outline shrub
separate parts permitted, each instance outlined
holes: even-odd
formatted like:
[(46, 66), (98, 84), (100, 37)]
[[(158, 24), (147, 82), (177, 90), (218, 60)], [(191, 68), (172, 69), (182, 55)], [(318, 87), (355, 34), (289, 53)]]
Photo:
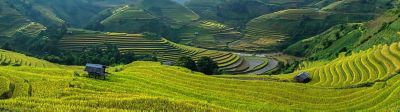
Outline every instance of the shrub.
[(178, 66), (184, 67), (189, 69), (193, 71), (197, 71), (197, 66), (194, 60), (190, 57), (184, 56), (185, 57), (180, 57), (176, 63), (175, 65)]
[(117, 66), (116, 68), (115, 66), (114, 72), (120, 72), (124, 70), (123, 66)]
[(198, 60), (197, 65), (197, 67), (198, 71), (208, 75), (212, 75), (217, 73), (219, 68), (218, 69), (218, 65), (217, 62), (213, 61), (210, 57), (202, 57)]
[(161, 39), (161, 36), (155, 33), (149, 32), (146, 32), (142, 33), (142, 34), (144, 38), (152, 40), (156, 40)]

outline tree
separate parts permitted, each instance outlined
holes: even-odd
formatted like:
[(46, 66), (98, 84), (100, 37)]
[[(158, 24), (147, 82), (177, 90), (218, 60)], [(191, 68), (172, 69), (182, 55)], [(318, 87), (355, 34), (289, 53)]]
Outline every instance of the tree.
[(121, 55), (122, 59), (120, 60), (121, 62), (122, 63), (127, 64), (132, 62), (135, 61), (136, 61), (136, 56), (134, 52), (132, 51), (129, 51), (125, 52), (121, 54), (122, 56)]
[(210, 57), (202, 57), (198, 60), (197, 65), (198, 71), (208, 75), (212, 75), (218, 72), (218, 68), (219, 70), (217, 62), (213, 61)]
[(1, 48), (2, 49), (12, 51), (11, 45), (9, 43), (5, 43)]
[(184, 67), (189, 69), (193, 71), (197, 71), (197, 67), (195, 62), (191, 57), (183, 56), (184, 57), (180, 57), (176, 63), (175, 65), (178, 66)]
[(161, 39), (161, 36), (155, 33), (149, 32), (145, 32), (141, 34), (145, 37), (144, 38), (152, 40), (156, 40)]

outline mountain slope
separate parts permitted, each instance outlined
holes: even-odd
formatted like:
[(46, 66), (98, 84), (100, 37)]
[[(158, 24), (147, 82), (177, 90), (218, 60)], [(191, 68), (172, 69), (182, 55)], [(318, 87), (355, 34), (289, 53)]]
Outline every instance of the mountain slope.
[[(311, 38), (304, 40), (292, 45), (285, 50), (286, 53), (308, 56), (314, 59), (333, 58), (341, 52), (345, 52), (349, 53), (353, 51), (365, 50), (372, 47), (373, 45), (382, 44), (388, 44), (400, 41), (399, 36), (397, 32), (400, 31), (399, 22), (399, 16), (400, 14), (398, 9), (391, 9), (381, 16), (371, 21), (364, 23), (358, 24), (354, 24), (342, 25), (336, 26), (325, 32), (321, 34)], [(306, 49), (296, 49), (300, 47)], [(339, 44), (345, 42), (345, 44)]]
[(179, 35), (177, 36), (181, 39), (180, 43), (183, 44), (190, 45), (196, 47), (212, 49), (217, 49), (221, 50), (226, 49), (228, 48), (227, 44), (241, 38), (241, 33), (237, 31), (237, 29), (221, 23), (216, 21), (208, 20), (200, 20), (202, 21), (197, 21), (192, 23), (185, 26), (179, 31)]
[[(340, 89), (323, 88), (302, 84), (280, 82), (262, 81), (231, 80), (211, 77), (189, 71), (189, 70), (177, 67), (171, 67), (165, 66), (152, 62), (135, 62), (124, 67), (123, 71), (117, 72), (109, 71), (110, 74), (106, 80), (96, 80), (78, 75), (74, 75), (74, 69), (64, 68), (59, 68), (55, 69), (47, 68), (7, 67), (0, 67), (0, 78), (2, 85), (0, 85), (0, 92), (7, 94), (0, 102), (0, 106), (1, 110), (22, 111), (92, 111), (100, 110), (111, 111), (308, 111), (312, 110), (317, 111), (386, 111), (398, 109), (399, 91), (400, 84), (398, 75), (386, 81), (384, 86), (377, 84), (371, 87), (367, 87)], [(11, 95), (9, 91), (13, 91)]]
[(140, 6), (139, 7), (147, 11), (148, 11), (152, 14), (161, 18), (165, 19), (167, 22), (168, 23), (172, 25), (172, 27), (178, 27), (184, 24), (198, 19), (199, 17), (198, 15), (188, 8), (173, 1), (169, 0), (142, 0), (138, 5)]
[(280, 10), (284, 7), (278, 5), (265, 3), (262, 2), (257, 0), (192, 0), (188, 2), (187, 1), (186, 6), (187, 6), (195, 12), (200, 15), (201, 18), (207, 20), (213, 20), (221, 22), (225, 24), (231, 25), (236, 27), (241, 26), (249, 20), (255, 17), (262, 15), (266, 13), (270, 13), (279, 10)]
[(16, 53), (0, 49), (0, 64), (4, 66), (5, 65), (22, 66), (39, 67), (49, 67), (49, 68), (53, 67), (57, 67), (57, 65), (43, 60), (38, 59), (23, 55), (23, 54)]
[(0, 21), (1, 26), (0, 27), (0, 35), (5, 36), (10, 36), (16, 33), (18, 29), (22, 28), (32, 22), (17, 10), (9, 5), (7, 1), (3, 0), (0, 0)]
[[(235, 43), (236, 49), (243, 50), (247, 49), (256, 50), (262, 50), (267, 48), (267, 50), (274, 50), (284, 48), (289, 45), (305, 38), (319, 34), (333, 26), (339, 24), (357, 22), (361, 22), (373, 19), (374, 18), (384, 11), (393, 8), (395, 2), (390, 0), (380, 1), (370, 1), (366, 2), (362, 0), (350, 0), (352, 1), (341, 2), (343, 1), (334, 2), (329, 5), (325, 7), (320, 8), (296, 9), (292, 9), (280, 11), (273, 13), (264, 15), (254, 19), (246, 25), (246, 36), (241, 40)], [(375, 9), (365, 8), (363, 7), (376, 7)]]
[(181, 26), (198, 19), (198, 15), (193, 12), (189, 9), (178, 3), (168, 0), (142, 0), (137, 3), (129, 5), (125, 5), (111, 8), (104, 10), (91, 19), (91, 22), (86, 27), (93, 30), (115, 32), (136, 33), (149, 32), (153, 32), (161, 34), (168, 30), (169, 27), (176, 28), (180, 28)]
[[(308, 84), (329, 87), (353, 87), (358, 86), (367, 85), (371, 83), (376, 83), (385, 82), (386, 80), (390, 80), (390, 78), (395, 77), (399, 74), (400, 70), (400, 44), (397, 42), (392, 44), (379, 45), (375, 45), (374, 47), (364, 51), (354, 52), (351, 55), (347, 56), (342, 55), (338, 58), (331, 61), (322, 66), (312, 67), (308, 69), (302, 70), (297, 71), (300, 72), (307, 72), (312, 74), (312, 81)], [(290, 74), (293, 76), (294, 74)]]
[(248, 63), (249, 60), (243, 57), (233, 53), (218, 51), (204, 49), (187, 46), (174, 43), (165, 39), (149, 39), (140, 34), (111, 33), (100, 33), (88, 34), (80, 34), (68, 35), (61, 39), (59, 47), (63, 50), (66, 50), (76, 52), (80, 52), (84, 49), (90, 46), (95, 45), (102, 45), (104, 42), (116, 45), (121, 52), (132, 51), (138, 55), (153, 55), (157, 57), (160, 62), (167, 63), (172, 63), (176, 62), (179, 58), (183, 56), (187, 56), (192, 57), (193, 60), (198, 60), (204, 56), (209, 57), (216, 61), (218, 65), (220, 70), (226, 73), (236, 74), (253, 73), (262, 74), (266, 72), (266, 70), (262, 70), (267, 67), (268, 61), (264, 59), (255, 59), (252, 61), (257, 61), (261, 63)]
[(101, 12), (91, 19), (91, 21), (88, 26), (85, 26), (90, 29), (102, 31), (117, 32), (135, 33), (139, 33), (147, 31), (154, 32), (161, 32), (164, 26), (158, 18), (149, 13), (144, 10), (132, 5), (125, 5), (123, 6), (107, 9)]

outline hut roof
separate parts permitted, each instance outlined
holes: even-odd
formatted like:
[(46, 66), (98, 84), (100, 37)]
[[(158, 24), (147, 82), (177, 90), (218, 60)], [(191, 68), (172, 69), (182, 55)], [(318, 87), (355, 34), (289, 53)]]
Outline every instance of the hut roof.
[(96, 64), (86, 64), (86, 67), (101, 68), (105, 68), (105, 66), (104, 65)]
[(305, 72), (303, 72), (298, 75), (296, 76), (299, 77), (304, 78), (308, 78), (309, 76), (309, 74)]

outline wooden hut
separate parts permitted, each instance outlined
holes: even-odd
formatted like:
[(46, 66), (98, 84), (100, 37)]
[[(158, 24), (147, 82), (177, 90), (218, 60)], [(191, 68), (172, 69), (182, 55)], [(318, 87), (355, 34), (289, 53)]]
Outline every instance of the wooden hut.
[(104, 80), (106, 76), (106, 69), (107, 67), (103, 65), (99, 64), (86, 64), (85, 69), (86, 73), (87, 71), (89, 75), (89, 77), (100, 78), (98, 77), (103, 77)]
[(307, 83), (311, 81), (311, 79), (309, 73), (305, 72), (303, 72), (299, 74), (294, 77), (294, 79), (296, 82), (303, 83)]

